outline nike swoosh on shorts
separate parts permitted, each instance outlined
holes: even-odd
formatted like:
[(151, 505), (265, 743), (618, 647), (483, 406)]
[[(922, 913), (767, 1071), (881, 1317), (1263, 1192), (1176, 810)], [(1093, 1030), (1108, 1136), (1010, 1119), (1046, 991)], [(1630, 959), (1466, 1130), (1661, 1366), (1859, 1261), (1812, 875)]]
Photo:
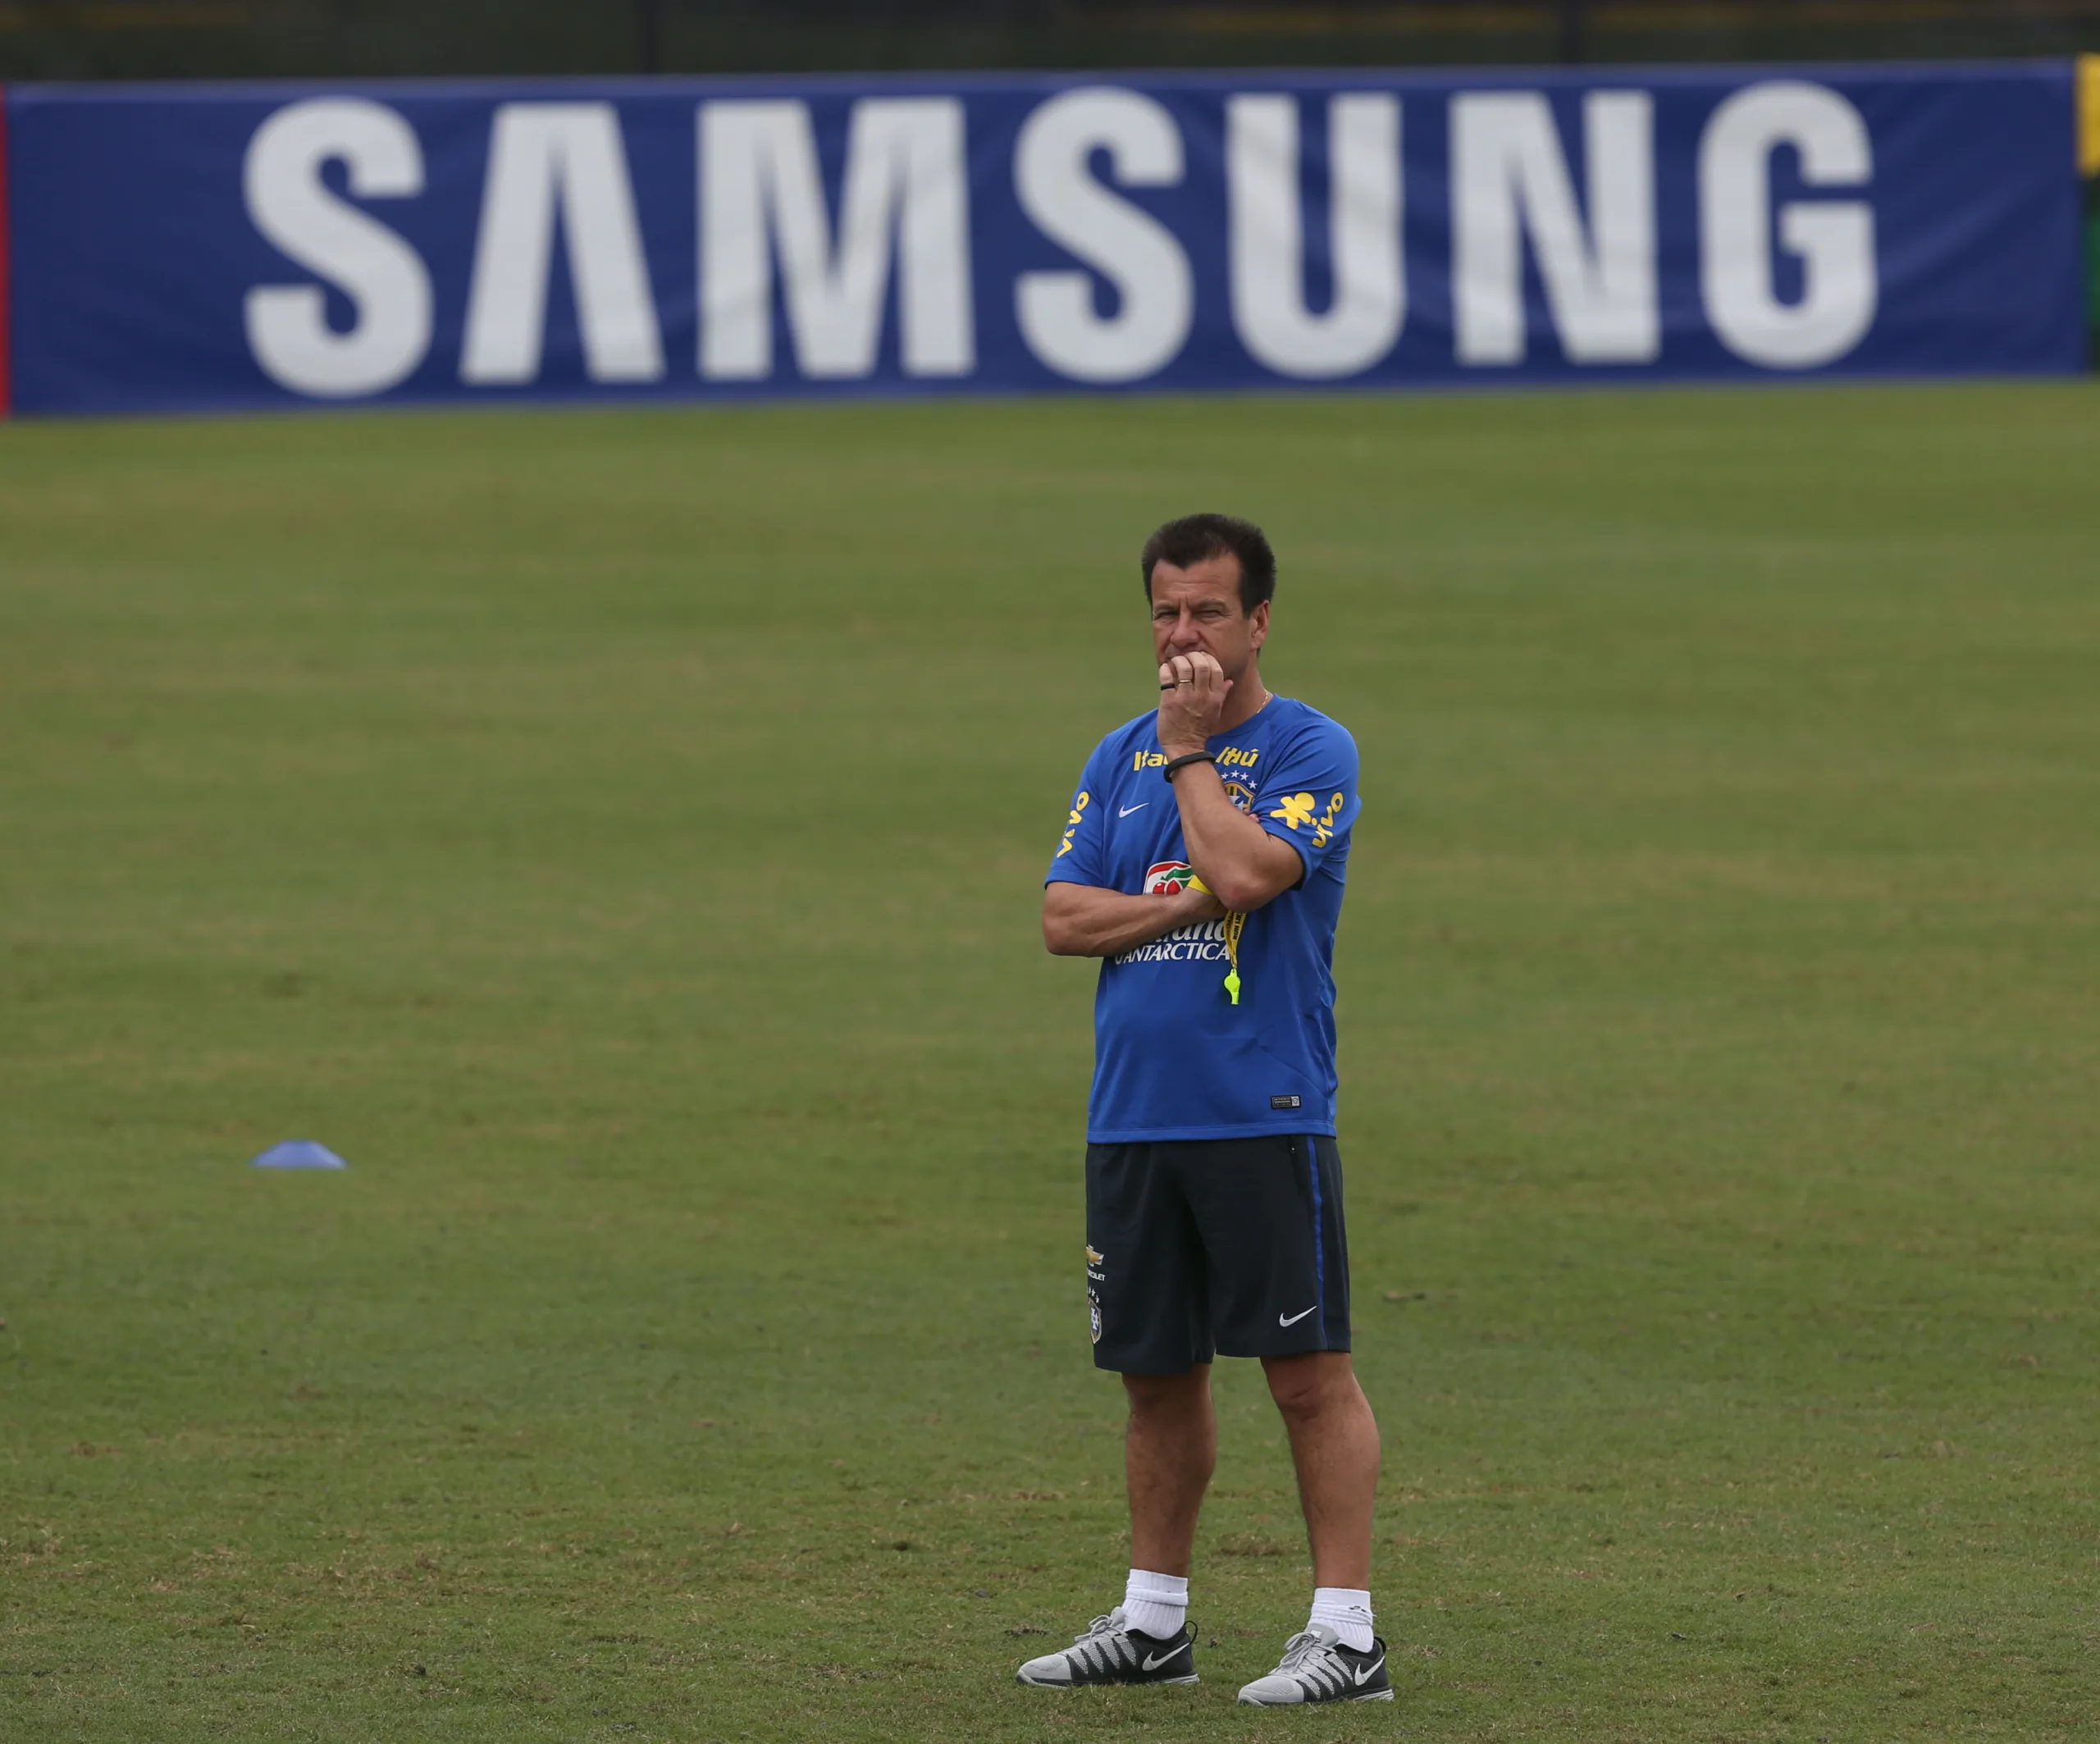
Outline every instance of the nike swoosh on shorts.
[(1279, 1326), (1288, 1327), (1302, 1320), (1317, 1311), (1317, 1303), (1297, 1314), (1287, 1317), (1279, 1314)]

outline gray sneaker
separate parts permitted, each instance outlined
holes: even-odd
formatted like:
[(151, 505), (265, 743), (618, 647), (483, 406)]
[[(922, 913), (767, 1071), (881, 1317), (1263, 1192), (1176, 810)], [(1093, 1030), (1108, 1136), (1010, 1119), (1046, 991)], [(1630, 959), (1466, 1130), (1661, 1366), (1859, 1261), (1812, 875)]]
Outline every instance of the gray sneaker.
[(1395, 1697), (1386, 1671), (1386, 1646), (1382, 1639), (1375, 1638), (1371, 1650), (1361, 1653), (1342, 1644), (1336, 1632), (1325, 1624), (1314, 1623), (1288, 1641), (1276, 1670), (1240, 1689), (1237, 1701), (1241, 1704), (1269, 1705), (1335, 1701), (1392, 1701)]
[(1198, 1682), (1192, 1659), (1196, 1629), (1188, 1623), (1176, 1637), (1163, 1641), (1129, 1628), (1121, 1605), (1107, 1615), (1096, 1618), (1071, 1648), (1029, 1660), (1017, 1670), (1016, 1681), (1037, 1687), (1066, 1687), (1094, 1685), (1161, 1684), (1193, 1685)]

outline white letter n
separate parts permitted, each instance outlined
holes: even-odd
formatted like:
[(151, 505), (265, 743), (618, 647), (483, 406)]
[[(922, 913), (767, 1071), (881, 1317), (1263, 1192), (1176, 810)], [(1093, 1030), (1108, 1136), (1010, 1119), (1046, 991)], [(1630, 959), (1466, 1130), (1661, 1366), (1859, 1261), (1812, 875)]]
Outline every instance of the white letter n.
[(1521, 363), (1527, 339), (1522, 284), (1522, 232), (1528, 225), (1552, 317), (1567, 358), (1576, 363), (1651, 362), (1659, 350), (1650, 98), (1643, 92), (1594, 92), (1584, 100), (1589, 224), (1586, 235), (1547, 98), (1538, 93), (1469, 94), (1456, 98), (1452, 110), (1452, 168), (1455, 258), (1454, 279), (1458, 358), (1468, 365)]
[(555, 216), (561, 212), (587, 372), (594, 381), (651, 381), (664, 374), (660, 339), (616, 112), (609, 103), (505, 103), (496, 111), (468, 313), (461, 376), (468, 383), (531, 383), (541, 372)]

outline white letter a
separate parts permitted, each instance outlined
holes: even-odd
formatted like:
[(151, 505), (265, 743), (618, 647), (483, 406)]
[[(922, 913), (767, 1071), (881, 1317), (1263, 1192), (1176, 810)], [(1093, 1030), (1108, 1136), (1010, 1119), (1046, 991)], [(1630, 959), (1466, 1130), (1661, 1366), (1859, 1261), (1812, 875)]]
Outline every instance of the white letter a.
[(531, 383), (540, 373), (555, 213), (561, 210), (587, 372), (593, 381), (651, 381), (664, 374), (660, 340), (616, 112), (609, 103), (511, 103), (496, 111), (468, 315), (461, 376), (465, 381), (484, 384)]

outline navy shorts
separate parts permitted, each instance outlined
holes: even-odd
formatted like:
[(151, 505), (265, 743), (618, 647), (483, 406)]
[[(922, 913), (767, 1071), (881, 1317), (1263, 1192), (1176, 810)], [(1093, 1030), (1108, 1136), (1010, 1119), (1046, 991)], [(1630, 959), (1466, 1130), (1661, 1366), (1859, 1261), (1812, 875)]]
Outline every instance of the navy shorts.
[(1097, 1367), (1125, 1373), (1179, 1374), (1217, 1355), (1256, 1358), (1350, 1349), (1349, 1278), (1339, 1150), (1332, 1137), (1297, 1135), (1244, 1139), (1089, 1145), (1086, 1163), (1088, 1294)]

